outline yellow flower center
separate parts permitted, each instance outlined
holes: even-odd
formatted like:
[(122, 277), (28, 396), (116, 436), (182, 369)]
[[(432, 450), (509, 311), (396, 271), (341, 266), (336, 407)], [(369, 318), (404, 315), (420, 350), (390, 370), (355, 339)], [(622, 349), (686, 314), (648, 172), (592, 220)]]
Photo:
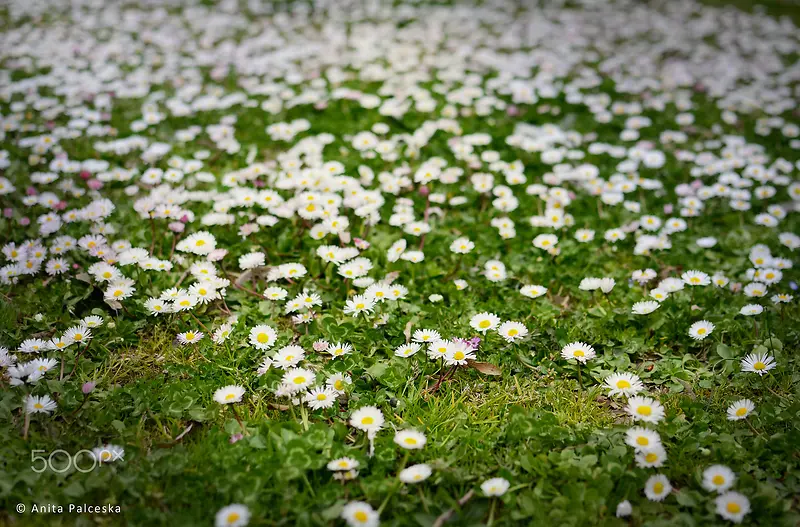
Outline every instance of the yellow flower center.
[(366, 306), (362, 303), (360, 303), (355, 306), (357, 310), (358, 309), (362, 309)]
[(484, 320), (479, 323), (479, 327), (482, 329), (486, 329), (486, 328), (490, 327), (491, 323), (489, 320)]
[(616, 385), (618, 389), (626, 389), (631, 387), (631, 384), (626, 380), (619, 380)]
[(648, 463), (652, 463), (656, 461), (657, 461), (658, 457), (657, 454), (651, 452), (645, 455), (645, 459)]
[(230, 393), (225, 396), (225, 400), (231, 400), (235, 398), (235, 394), (234, 393)]
[(416, 439), (411, 437), (409, 437), (405, 439), (404, 442), (409, 445), (415, 445), (418, 443)]
[(724, 484), (725, 480), (723, 476), (719, 475), (715, 475), (712, 479), (712, 483), (719, 486), (720, 485)]
[(454, 359), (457, 360), (463, 360), (465, 356), (464, 352), (458, 351), (454, 354)]
[(651, 415), (652, 411), (650, 406), (639, 406), (637, 409), (637, 413), (641, 415), (647, 416)]
[(265, 333), (260, 333), (259, 335), (258, 333), (257, 340), (258, 342), (263, 344), (268, 342), (269, 338), (269, 336)]
[(113, 294), (114, 297), (118, 297), (123, 295), (123, 291), (119, 289), (117, 290), (115, 290)]
[(359, 522), (362, 523), (366, 523), (368, 520), (368, 515), (363, 511), (358, 511), (354, 514), (354, 518)]
[(206, 243), (205, 241), (201, 239), (202, 240), (197, 240), (196, 244), (194, 244), (198, 247), (201, 247), (205, 245)]
[(34, 408), (38, 409), (42, 409), (43, 407), (43, 405), (42, 404), (37, 402), (37, 403), (34, 404)]
[(704, 328), (699, 328), (697, 331), (698, 334), (701, 335), (705, 334), (706, 333), (706, 329)]
[(726, 506), (726, 510), (730, 513), (735, 514), (740, 512), (741, 508), (739, 504), (734, 502), (729, 502)]
[(649, 445), (649, 439), (644, 436), (640, 436), (636, 438), (636, 443), (641, 446), (645, 446)]
[(361, 423), (364, 425), (370, 425), (374, 423), (374, 419), (372, 417), (368, 416), (363, 418), (362, 417)]
[(227, 517), (227, 521), (230, 525), (231, 524), (239, 520), (240, 519), (240, 515), (235, 512), (231, 512)]
[(516, 329), (510, 329), (508, 332), (508, 336), (512, 336), (512, 337), (517, 335), (518, 334), (518, 330)]
[(327, 399), (327, 397), (325, 394), (321, 393), (317, 395), (316, 399), (319, 401), (323, 401)]
[(582, 350), (578, 350), (574, 351), (574, 356), (578, 357), (582, 357), (586, 355), (585, 354)]
[(298, 385), (302, 384), (306, 382), (306, 378), (302, 376), (299, 376), (294, 378), (293, 382)]
[(743, 407), (736, 409), (736, 416), (741, 417), (746, 415), (747, 413), (747, 408)]
[(759, 361), (758, 361), (753, 366), (755, 370), (763, 370), (767, 367), (766, 366), (763, 362)]
[(185, 336), (185, 339), (191, 341), (189, 340), (194, 340), (195, 336), (196, 335), (192, 332), (188, 332)]
[(664, 485), (660, 482), (656, 482), (653, 487), (653, 491), (657, 494), (658, 494), (662, 493), (664, 489)]

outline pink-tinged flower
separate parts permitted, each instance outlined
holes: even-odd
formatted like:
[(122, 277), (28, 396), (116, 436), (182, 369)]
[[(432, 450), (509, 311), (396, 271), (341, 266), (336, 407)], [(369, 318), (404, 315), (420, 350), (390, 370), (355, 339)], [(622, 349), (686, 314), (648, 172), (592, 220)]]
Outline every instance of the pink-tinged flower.
[(421, 196), (426, 197), (429, 195), (430, 191), (428, 187), (424, 185), (420, 187), (418, 191)]
[(83, 384), (81, 389), (83, 394), (88, 394), (92, 391), (93, 391), (97, 383), (93, 382), (87, 382)]
[(38, 193), (35, 187), (28, 187), (26, 190), (26, 194), (29, 196), (37, 195)]
[(214, 262), (219, 261), (223, 259), (227, 255), (228, 251), (224, 249), (216, 249), (207, 255), (207, 261)]
[(664, 214), (672, 214), (674, 208), (672, 204), (667, 204), (663, 206)]
[(354, 243), (358, 249), (362, 250), (366, 250), (370, 247), (370, 243), (367, 241), (360, 238), (354, 238)]
[(324, 110), (328, 107), (328, 103), (324, 101), (320, 101), (314, 105), (314, 108), (317, 110)]
[(518, 107), (514, 105), (509, 105), (507, 108), (507, 115), (512, 117), (517, 116), (521, 113)]
[(19, 220), (19, 224), (23, 226), (28, 226), (30, 223), (30, 219), (27, 217), (23, 217)]
[(57, 210), (65, 210), (67, 206), (67, 202), (63, 200), (60, 201), (53, 207)]
[(90, 179), (87, 183), (88, 187), (93, 190), (99, 190), (103, 187), (103, 183), (100, 180), (96, 179)]
[(11, 218), (13, 215), (13, 209), (9, 207), (3, 209), (3, 214), (5, 218)]
[(179, 221), (177, 222), (172, 222), (168, 224), (168, 226), (169, 230), (176, 233), (180, 233), (184, 232), (185, 228), (185, 224)]
[(181, 216), (180, 221), (183, 223), (187, 223), (189, 222), (189, 218), (188, 215), (184, 214), (185, 215)]
[(85, 170), (81, 171), (79, 175), (81, 179), (85, 180), (83, 181), (89, 180), (92, 176), (92, 174), (88, 171)]
[(234, 444), (239, 441), (244, 437), (242, 433), (235, 433), (230, 436), (229, 441), (230, 444)]

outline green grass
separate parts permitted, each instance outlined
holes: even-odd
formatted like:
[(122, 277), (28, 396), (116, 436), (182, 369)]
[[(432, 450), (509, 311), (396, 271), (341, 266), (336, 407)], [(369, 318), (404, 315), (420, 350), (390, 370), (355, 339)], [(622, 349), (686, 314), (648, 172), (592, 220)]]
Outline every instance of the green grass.
[[(246, 503), (253, 515), (251, 525), (340, 525), (339, 513), (347, 501), (362, 500), (379, 509), (384, 525), (431, 525), (451, 508), (456, 511), (447, 525), (545, 525), (628, 525), (613, 514), (618, 503), (627, 498), (635, 505), (630, 525), (665, 526), (723, 525), (709, 494), (700, 487), (702, 469), (714, 463), (730, 466), (739, 476), (735, 489), (749, 497), (753, 508), (745, 524), (788, 527), (800, 523), (800, 364), (798, 360), (800, 310), (796, 301), (778, 308), (767, 302), (756, 333), (752, 320), (737, 314), (748, 298), (712, 287), (676, 293), (654, 315), (631, 316), (630, 306), (644, 297), (640, 288), (626, 284), (632, 270), (653, 267), (665, 278), (689, 269), (724, 272), (734, 281), (745, 281), (750, 246), (766, 242), (776, 253), (792, 258), (777, 242), (777, 232), (753, 225), (752, 215), (764, 208), (761, 202), (745, 217), (718, 200), (701, 217), (688, 219), (691, 230), (671, 236), (674, 250), (634, 257), (630, 237), (617, 248), (596, 240), (591, 250), (573, 240), (572, 229), (559, 233), (561, 254), (552, 258), (530, 245), (540, 231), (524, 221), (541, 203), (518, 188), (517, 238), (503, 241), (488, 222), (497, 215), (471, 188), (432, 188), (469, 197), (467, 207), (447, 209), (426, 239), (423, 264), (388, 263), (385, 251), (402, 233), (385, 222), (395, 198), (388, 195), (382, 223), (368, 231), (372, 247), (362, 253), (375, 263), (374, 278), (396, 270), (411, 293), (405, 301), (381, 305), (390, 320), (382, 327), (343, 314), (341, 307), (351, 289), (313, 254), (321, 243), (310, 239), (302, 222), (290, 218), (243, 241), (234, 228), (211, 228), (220, 246), (230, 249), (225, 269), (237, 271), (236, 258), (252, 249), (264, 250), (272, 262), (302, 262), (310, 270), (306, 279), (286, 286), (292, 296), (309, 286), (324, 298), (320, 316), (306, 328), (295, 328), (276, 305), (229, 286), (225, 302), (239, 318), (231, 339), (222, 345), (177, 346), (174, 335), (199, 325), (188, 314), (148, 317), (141, 302), (176, 284), (185, 267), (157, 276), (125, 268), (137, 281), (137, 296), (114, 314), (102, 300), (102, 285), (73, 278), (43, 284), (41, 275), (0, 289), (0, 343), (12, 348), (33, 334), (57, 335), (84, 315), (99, 314), (107, 320), (83, 355), (73, 348), (64, 354), (65, 378), (50, 374), (33, 389), (35, 394), (55, 394), (60, 408), (52, 417), (36, 415), (24, 440), (23, 389), (0, 384), (0, 523), (12, 525), (212, 525), (215, 511), (231, 503)], [(333, 101), (324, 111), (301, 106), (275, 116), (242, 107), (167, 120), (153, 128), (153, 137), (169, 141), (176, 129), (217, 123), (224, 114), (236, 114), (241, 153), (213, 157), (206, 168), (218, 175), (244, 167), (250, 146), (269, 160), (291, 145), (270, 141), (263, 131), (269, 123), (307, 117), (313, 124), (307, 135), (329, 132), (338, 136), (323, 155), (341, 161), (350, 175), (363, 163), (380, 172), (391, 165), (340, 151), (345, 137), (386, 121), (394, 135), (418, 128), (430, 117), (411, 111), (402, 120), (388, 119), (348, 101)], [(274, 368), (261, 378), (254, 373), (264, 354), (246, 343), (249, 328), (267, 322), (279, 331), (278, 346), (299, 343), (317, 372), (350, 372), (354, 384), (332, 409), (314, 412), (290, 407), (273, 395), (281, 375)], [(608, 397), (601, 380), (614, 371), (635, 371), (667, 411), (666, 419), (656, 427), (669, 454), (663, 472), (676, 490), (664, 503), (646, 501), (641, 488), (655, 469), (638, 469), (623, 436), (631, 423), (621, 399)], [(419, 354), (410, 360), (392, 357), (392, 349), (406, 341), (406, 329), (436, 328), (448, 337), (475, 336), (467, 321), (482, 310), (525, 323), (532, 334), (519, 344), (508, 345), (494, 333), (482, 342), (478, 358), (501, 369), (497, 377), (464, 367), (434, 392), (441, 366)], [(458, 119), (465, 133), (492, 131), (492, 145), (504, 160), (522, 159), (530, 184), (551, 168), (536, 155), (508, 147), (503, 141), (517, 123), (564, 123), (581, 132), (597, 132), (599, 141), (618, 142), (621, 119), (600, 128), (585, 108), (568, 104), (562, 95), (549, 104), (562, 109), (558, 117), (523, 106), (519, 118), (502, 113)], [(32, 470), (32, 450), (76, 452), (109, 442), (125, 447), (125, 460), (83, 473), (71, 467), (63, 473)], [(111, 221), (134, 246), (150, 247), (151, 227), (136, 217), (120, 185), (108, 185), (102, 192), (119, 205)], [(581, 193), (569, 208), (579, 226), (603, 231), (638, 218), (620, 207), (598, 211), (595, 200)], [(665, 168), (642, 174), (665, 182), (665, 195), (638, 195), (644, 212), (664, 216), (662, 205), (675, 202), (674, 186), (691, 180), (687, 166), (670, 156)], [(15, 504), (119, 504), (122, 515), (35, 516), (14, 513)], [(353, 409), (376, 404), (388, 419), (369, 458), (367, 437), (346, 424)], [(777, 133), (765, 138), (753, 134), (756, 113), (724, 131), (764, 144), (768, 155), (798, 161), (797, 152)], [(24, 190), (34, 169), (13, 133), (2, 147), (10, 152), (13, 164), (3, 173)], [(242, 384), (247, 394), (236, 408), (248, 434), (233, 445), (230, 437), (242, 431), (231, 410), (212, 401), (215, 389), (230, 384)], [(714, 102), (693, 93), (697, 125), (689, 143), (707, 138), (720, 113)], [(764, 378), (740, 372), (739, 360), (755, 349), (771, 352), (779, 366)], [(580, 371), (559, 356), (562, 345), (577, 339), (592, 343), (599, 355)], [(407, 456), (392, 442), (393, 429), (416, 428), (428, 436), (426, 447)], [(361, 461), (359, 478), (346, 483), (335, 481), (324, 465), (342, 455)], [(125, 99), (114, 106), (112, 124), (126, 137), (143, 101)], [(357, 352), (333, 362), (310, 350), (315, 339), (350, 342)], [(417, 486), (396, 484), (402, 465), (425, 462), (433, 468), (432, 478)], [(660, 131), (673, 128), (677, 109), (670, 104), (665, 112), (645, 111), (654, 123), (641, 136), (657, 142)], [(577, 289), (583, 276), (613, 276), (618, 284), (609, 298)], [(481, 482), (497, 475), (510, 480), (512, 489), (494, 504), (477, 491)], [(726, 408), (741, 397), (753, 399), (758, 411), (747, 423), (727, 421)], [(508, 267), (510, 279), (494, 285), (478, 275), (485, 261), (499, 257)], [(37, 231), (0, 218), (0, 243), (35, 238)], [(685, 333), (691, 323), (702, 318), (717, 324), (712, 338), (696, 343)], [(197, 318), (212, 330), (224, 320), (223, 306), (217, 302), (196, 310)], [(63, 141), (64, 149), (80, 159), (94, 156), (92, 139)], [(477, 250), (460, 258), (449, 251), (449, 242), (462, 233), (476, 242)], [(456, 165), (441, 132), (425, 149), (424, 157), (441, 156)], [(534, 301), (518, 295), (519, 286), (530, 283), (547, 285), (549, 294)], [(167, 255), (173, 239), (162, 223), (154, 242), (156, 254)], [(176, 147), (171, 154), (188, 157), (211, 142), (203, 139)], [(588, 155), (606, 178), (615, 171), (616, 160)], [(711, 251), (692, 244), (700, 236), (716, 236), (720, 244)], [(800, 232), (796, 212), (785, 219), (778, 231)], [(423, 196), (408, 192), (418, 214), (426, 208)], [(788, 291), (787, 282), (799, 278), (795, 267), (774, 290)], [(70, 257), (84, 268), (95, 261), (83, 252)], [(109, 156), (113, 164), (137, 163), (136, 156)], [(452, 277), (469, 280), (468, 290), (456, 292)], [(198, 217), (211, 210), (212, 202), (192, 205)], [(80, 237), (85, 227), (72, 223), (62, 231)], [(350, 214), (354, 236), (368, 230)], [(19, 195), (1, 201), (21, 211)], [(80, 387), (91, 380), (97, 387), (86, 397)], [(608, 82), (598, 89), (623, 100)], [(462, 507), (456, 502), (473, 489), (477, 493)], [(431, 293), (445, 296), (441, 304), (427, 301)]]

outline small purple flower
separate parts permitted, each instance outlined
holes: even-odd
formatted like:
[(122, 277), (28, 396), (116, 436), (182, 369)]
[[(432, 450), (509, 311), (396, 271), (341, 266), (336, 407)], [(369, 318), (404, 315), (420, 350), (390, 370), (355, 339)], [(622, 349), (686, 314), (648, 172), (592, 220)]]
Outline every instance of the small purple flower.
[(31, 220), (27, 217), (23, 217), (19, 220), (19, 224), (23, 226), (27, 226), (30, 224)]
[(96, 385), (96, 383), (92, 381), (83, 384), (81, 389), (83, 394), (87, 395), (92, 391), (93, 391)]
[(13, 215), (13, 209), (9, 207), (7, 207), (3, 209), (3, 214), (5, 218), (11, 218)]
[(230, 444), (234, 444), (239, 441), (244, 437), (242, 433), (235, 433), (230, 436), (229, 441)]
[(794, 290), (792, 291), (797, 291), (798, 287), (798, 284), (794, 281), (790, 281), (789, 284), (790, 289)]

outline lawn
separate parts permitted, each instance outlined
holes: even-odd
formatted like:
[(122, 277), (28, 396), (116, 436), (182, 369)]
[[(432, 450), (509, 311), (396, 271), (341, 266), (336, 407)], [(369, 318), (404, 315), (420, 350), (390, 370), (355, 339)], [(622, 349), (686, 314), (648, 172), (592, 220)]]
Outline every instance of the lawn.
[(709, 2), (435, 2), (37, 2), (14, 0), (0, 10), (0, 525), (432, 526), (514, 525), (793, 526), (800, 524), (800, 316), (796, 296), (800, 187), (800, 35), (792, 5)]

